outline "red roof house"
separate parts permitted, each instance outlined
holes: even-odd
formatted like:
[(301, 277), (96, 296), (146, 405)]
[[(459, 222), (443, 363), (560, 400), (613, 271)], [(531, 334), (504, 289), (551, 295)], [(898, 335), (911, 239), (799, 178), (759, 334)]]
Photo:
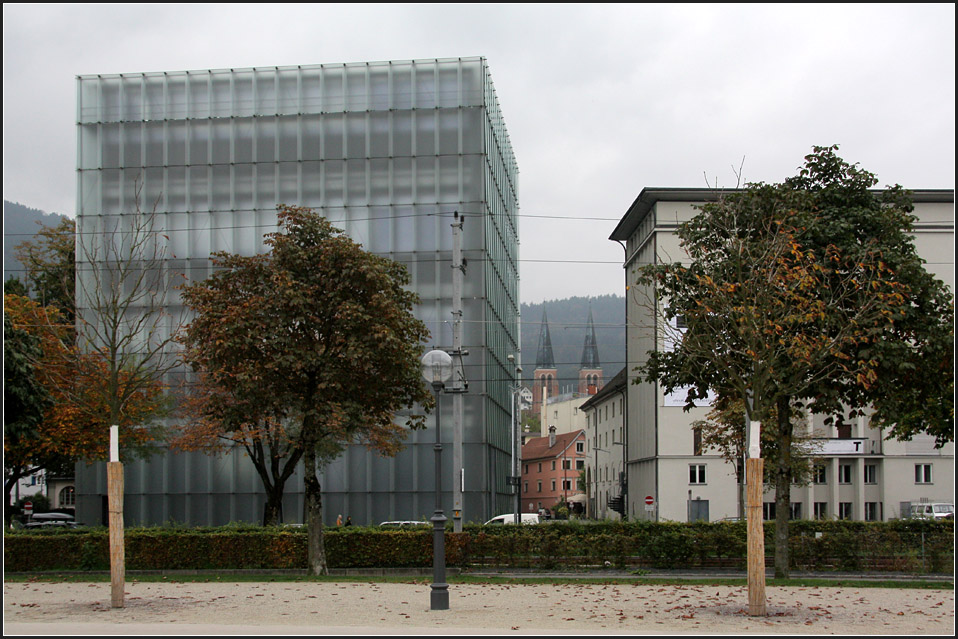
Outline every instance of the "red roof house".
[(552, 426), (549, 436), (529, 439), (522, 447), (522, 466), (521, 507), (523, 513), (534, 513), (553, 509), (562, 501), (568, 502), (573, 511), (578, 511), (580, 504), (584, 504), (585, 496), (578, 486), (580, 473), (585, 466), (585, 430), (579, 430), (568, 433), (557, 434)]

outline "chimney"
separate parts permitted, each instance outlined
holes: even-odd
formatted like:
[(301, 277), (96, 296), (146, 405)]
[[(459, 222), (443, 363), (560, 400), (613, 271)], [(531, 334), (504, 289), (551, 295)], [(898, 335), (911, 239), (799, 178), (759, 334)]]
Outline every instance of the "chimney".
[(549, 429), (549, 446), (550, 448), (555, 445), (556, 437), (556, 429), (554, 425), (550, 425), (548, 431)]

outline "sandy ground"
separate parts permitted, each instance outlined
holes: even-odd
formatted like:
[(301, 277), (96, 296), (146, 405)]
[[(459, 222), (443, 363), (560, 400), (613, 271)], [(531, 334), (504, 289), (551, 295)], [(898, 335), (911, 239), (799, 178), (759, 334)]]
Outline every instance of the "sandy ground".
[(298, 582), (231, 583), (171, 583), (126, 583), (125, 608), (111, 609), (109, 583), (83, 584), (36, 581), (4, 584), (4, 635), (36, 634), (191, 634), (233, 635), (252, 634), (349, 634), (726, 634), (918, 634), (955, 636), (955, 599), (953, 590), (931, 590), (819, 587), (768, 587), (767, 617), (757, 618), (747, 616), (747, 588), (738, 586), (556, 585), (501, 584), (449, 586), (450, 610), (431, 612), (429, 583), (320, 583)]

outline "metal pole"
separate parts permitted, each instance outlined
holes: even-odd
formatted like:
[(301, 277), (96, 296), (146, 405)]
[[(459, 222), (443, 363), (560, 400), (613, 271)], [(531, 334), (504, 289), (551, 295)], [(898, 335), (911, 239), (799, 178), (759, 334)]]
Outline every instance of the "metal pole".
[(444, 537), (446, 518), (443, 514), (441, 500), (441, 455), (442, 447), (440, 439), (440, 392), (443, 384), (432, 384), (436, 395), (436, 440), (434, 448), (435, 452), (435, 511), (431, 520), (433, 524), (433, 565), (434, 570), (430, 601), (432, 610), (449, 610), (448, 584), (446, 582), (446, 575)]
[[(516, 478), (517, 474), (517, 443), (516, 410), (516, 388), (514, 384), (510, 386), (510, 396), (511, 444), (511, 474), (510, 481), (513, 485), (514, 494), (518, 495), (520, 490)], [(518, 524), (520, 519), (519, 512), (519, 498), (517, 498), (514, 516), (514, 523)], [(510, 354), (510, 365), (512, 365), (512, 357)]]
[(462, 532), (463, 521), (462, 514), (463, 485), (464, 478), (462, 440), (463, 414), (463, 402), (462, 393), (465, 392), (462, 359), (462, 339), (461, 328), (463, 311), (461, 295), (464, 267), (462, 262), (461, 237), (463, 226), (463, 219), (455, 212), (455, 222), (452, 226), (453, 232), (453, 286), (452, 313), (454, 317), (453, 328), (453, 348), (451, 354), (454, 360), (453, 373), (453, 409), (454, 413), (453, 446), (453, 510), (454, 532)]

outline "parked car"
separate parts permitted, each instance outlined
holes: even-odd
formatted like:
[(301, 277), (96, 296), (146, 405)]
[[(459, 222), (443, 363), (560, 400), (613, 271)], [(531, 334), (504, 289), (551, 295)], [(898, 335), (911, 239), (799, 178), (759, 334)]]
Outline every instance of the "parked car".
[(424, 521), (404, 520), (395, 520), (393, 521), (383, 521), (378, 525), (382, 528), (401, 529), (432, 525), (431, 522)]
[(47, 513), (39, 513), (31, 516), (30, 522), (23, 526), (28, 529), (45, 528), (74, 528), (79, 525), (75, 520), (74, 516), (69, 514), (56, 512), (49, 512)]
[[(501, 514), (484, 523), (487, 525), (492, 525), (515, 524), (515, 514)], [(540, 518), (538, 514), (532, 513), (521, 513), (521, 524), (536, 524), (540, 523)]]
[(950, 503), (925, 503), (923, 504), (913, 504), (911, 507), (910, 518), (937, 519), (954, 519), (954, 505)]

